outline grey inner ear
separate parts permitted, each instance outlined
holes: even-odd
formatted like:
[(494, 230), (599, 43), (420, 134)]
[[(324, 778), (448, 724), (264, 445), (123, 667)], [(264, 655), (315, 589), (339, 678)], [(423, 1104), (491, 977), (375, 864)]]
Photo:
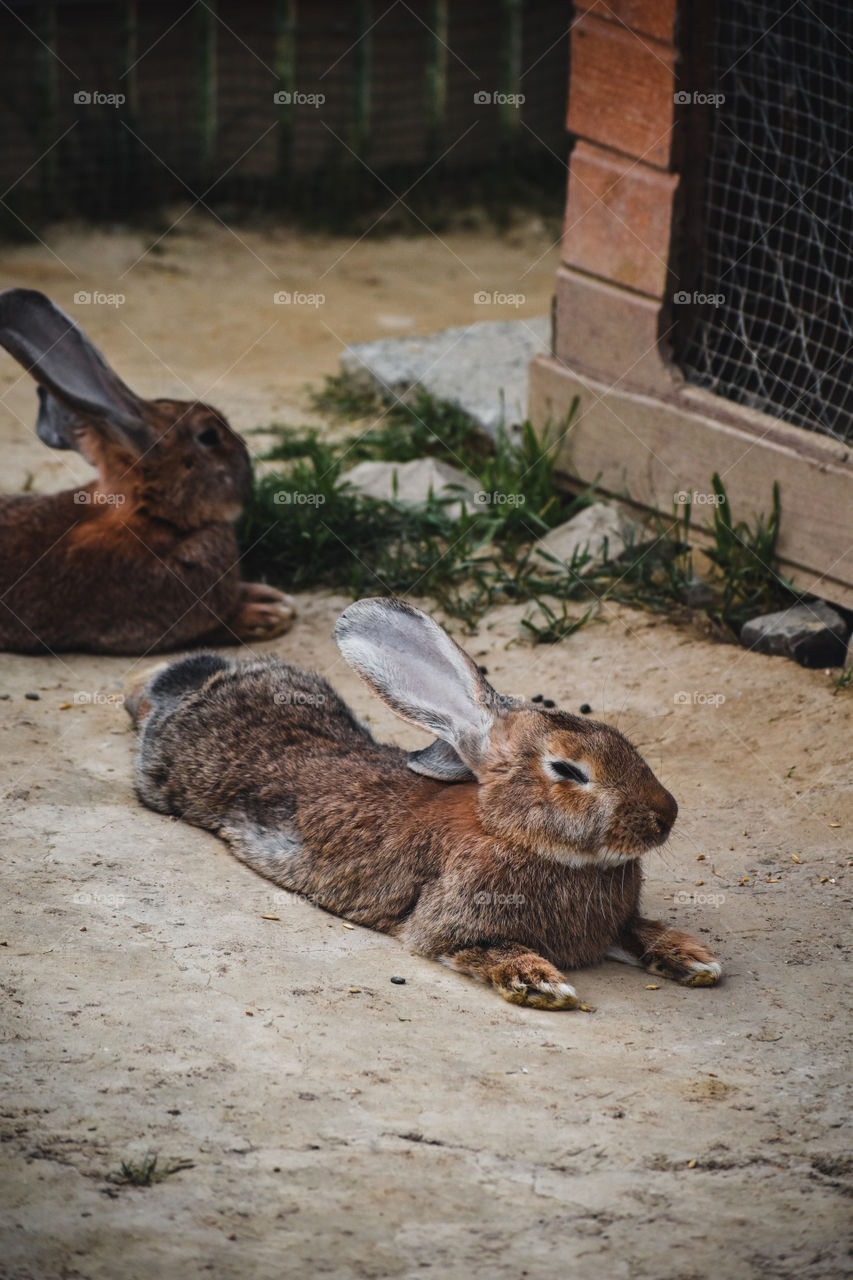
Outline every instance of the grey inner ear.
[(336, 623), (334, 636), (344, 657), (379, 696), (400, 716), (429, 730), (448, 743), (471, 770), (475, 772), (487, 748), (495, 715), (502, 710), (501, 701), (467, 654), (432, 619), (400, 599), (362, 599), (345, 610)]
[(451, 745), (441, 739), (437, 739), (426, 748), (408, 753), (407, 764), (412, 771), (444, 782), (476, 781), (476, 776), (465, 764)]
[(39, 409), (36, 425), (36, 432), (39, 439), (51, 448), (67, 450), (75, 447), (73, 440), (75, 426), (78, 420), (76, 414), (68, 409), (47, 392), (44, 387), (38, 386)]
[(30, 374), (68, 409), (102, 420), (128, 443), (141, 450), (149, 446), (154, 437), (146, 422), (145, 402), (135, 395), (109, 366), (103, 356), (72, 319), (43, 294), (33, 290), (10, 289), (0, 292), (0, 343)]

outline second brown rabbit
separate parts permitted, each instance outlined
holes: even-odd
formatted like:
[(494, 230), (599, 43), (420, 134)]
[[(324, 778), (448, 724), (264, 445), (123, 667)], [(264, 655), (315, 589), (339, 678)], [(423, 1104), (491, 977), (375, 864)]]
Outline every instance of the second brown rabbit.
[(13, 288), (0, 294), (0, 342), (39, 383), (38, 437), (51, 448), (76, 450), (97, 469), (98, 478), (75, 489), (48, 495), (23, 494), (0, 497), (0, 649), (33, 652), (76, 650), (129, 654), (162, 651), (202, 642), (224, 644), (271, 638), (289, 629), (294, 611), (292, 599), (271, 586), (241, 582), (234, 524), (251, 489), (251, 468), (247, 448), (216, 410), (199, 402), (141, 399), (125, 385), (78, 326), (41, 292)]

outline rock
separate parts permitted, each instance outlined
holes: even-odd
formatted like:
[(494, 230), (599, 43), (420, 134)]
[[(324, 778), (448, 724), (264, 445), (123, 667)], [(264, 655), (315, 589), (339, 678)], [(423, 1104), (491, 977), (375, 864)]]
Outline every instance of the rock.
[(340, 358), (341, 371), (386, 396), (390, 393), (408, 401), (419, 387), (439, 401), (449, 402), (464, 410), (483, 431), (495, 438), (502, 424), (509, 428), (526, 420), (529, 365), (532, 358), (549, 350), (550, 322), (547, 316), (514, 321), (481, 322), (464, 327), (447, 329), (426, 336), (379, 340), (349, 347)]
[[(431, 490), (435, 497), (456, 499), (470, 514), (483, 509), (474, 497), (481, 491), (481, 486), (475, 477), (442, 461), (428, 457), (405, 462), (364, 461), (342, 476), (341, 480), (350, 483), (360, 494), (382, 501), (394, 501), (414, 505), (426, 504)], [(460, 486), (466, 494), (455, 493), (448, 486)]]
[[(569, 565), (574, 554), (585, 550), (590, 558), (580, 571), (580, 576), (584, 576), (601, 566), (606, 560), (617, 560), (625, 552), (629, 538), (641, 536), (641, 531), (628, 508), (618, 503), (595, 503), (583, 509), (566, 522), (552, 529), (534, 545), (534, 549), (543, 551)], [(549, 567), (556, 572), (556, 566), (545, 563), (542, 568), (547, 572)]]
[(708, 608), (715, 601), (715, 591), (710, 585), (697, 576), (694, 571), (686, 584), (685, 597), (685, 602), (689, 608), (699, 610)]
[(814, 601), (795, 605), (785, 610), (751, 619), (743, 625), (740, 635), (741, 645), (765, 653), (790, 657), (805, 667), (839, 666), (844, 662), (847, 637), (847, 624), (839, 614), (823, 601)]

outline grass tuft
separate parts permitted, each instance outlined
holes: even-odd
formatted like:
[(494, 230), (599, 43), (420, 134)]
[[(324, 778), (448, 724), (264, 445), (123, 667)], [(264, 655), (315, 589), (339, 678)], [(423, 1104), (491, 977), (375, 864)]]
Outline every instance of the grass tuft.
[[(501, 432), (496, 443), (481, 434), (468, 416), (456, 406), (435, 401), (421, 389), (408, 403), (378, 396), (347, 377), (329, 378), (313, 398), (317, 408), (341, 420), (357, 419), (362, 431), (335, 441), (320, 438), (316, 430), (273, 427), (277, 439), (264, 460), (281, 466), (256, 478), (253, 495), (239, 529), (245, 573), (296, 591), (323, 586), (352, 594), (415, 594), (428, 599), (471, 631), (491, 606), (508, 601), (530, 604), (523, 626), (534, 643), (554, 643), (586, 624), (607, 599), (674, 616), (694, 616), (702, 608), (718, 633), (732, 639), (746, 619), (801, 598), (777, 568), (776, 549), (780, 518), (779, 486), (774, 484), (770, 516), (753, 522), (735, 521), (721, 478), (715, 473), (713, 543), (706, 553), (713, 571), (701, 582), (695, 569), (690, 502), (668, 516), (653, 512), (641, 536), (632, 533), (620, 558), (592, 567), (585, 552), (577, 552), (569, 564), (532, 549), (537, 539), (594, 500), (592, 486), (578, 493), (570, 490), (556, 470), (558, 452), (578, 405), (559, 427), (538, 435), (529, 422), (512, 434)], [(486, 500), (467, 511), (458, 498), (431, 496), (422, 507), (370, 499), (355, 492), (342, 478), (347, 470), (365, 458), (404, 462), (424, 456), (439, 458), (474, 476)]]
[(148, 1187), (164, 1181), (169, 1177), (183, 1170), (195, 1167), (192, 1161), (181, 1159), (158, 1167), (158, 1155), (150, 1153), (139, 1162), (122, 1161), (118, 1172), (106, 1174), (106, 1180), (116, 1185), (130, 1185), (140, 1187)]

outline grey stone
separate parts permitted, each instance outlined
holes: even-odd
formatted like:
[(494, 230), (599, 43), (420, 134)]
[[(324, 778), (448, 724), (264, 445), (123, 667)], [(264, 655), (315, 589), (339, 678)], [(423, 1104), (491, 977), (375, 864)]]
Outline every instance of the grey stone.
[[(629, 539), (639, 540), (641, 531), (628, 508), (619, 503), (595, 503), (583, 509), (566, 522), (552, 529), (534, 545), (534, 549), (543, 551), (567, 564), (571, 563), (574, 553), (586, 551), (590, 558), (580, 571), (580, 576), (584, 576), (598, 568), (607, 560), (617, 560), (625, 552)], [(546, 573), (550, 567), (556, 573), (557, 567), (546, 562), (541, 566)]]
[[(406, 462), (364, 461), (342, 476), (341, 480), (349, 483), (361, 494), (381, 501), (395, 501), (415, 505), (426, 504), (431, 490), (435, 497), (456, 499), (469, 513), (482, 509), (473, 497), (482, 489), (479, 483), (473, 476), (442, 461), (427, 457)], [(454, 492), (447, 486), (460, 486), (469, 497)]]
[(840, 666), (844, 662), (847, 637), (847, 625), (842, 617), (824, 601), (813, 601), (808, 603), (795, 605), (788, 609), (752, 619), (743, 625), (740, 635), (741, 644), (747, 648), (770, 654), (787, 656), (806, 667)]
[(426, 336), (379, 340), (349, 347), (339, 360), (342, 372), (385, 395), (390, 393), (408, 401), (419, 387), (438, 400), (448, 402), (464, 410), (484, 432), (495, 438), (502, 424), (508, 428), (523, 422), (527, 417), (528, 371), (531, 358), (548, 350), (550, 334), (549, 317), (535, 317), (522, 320), (487, 322), (443, 330)]

